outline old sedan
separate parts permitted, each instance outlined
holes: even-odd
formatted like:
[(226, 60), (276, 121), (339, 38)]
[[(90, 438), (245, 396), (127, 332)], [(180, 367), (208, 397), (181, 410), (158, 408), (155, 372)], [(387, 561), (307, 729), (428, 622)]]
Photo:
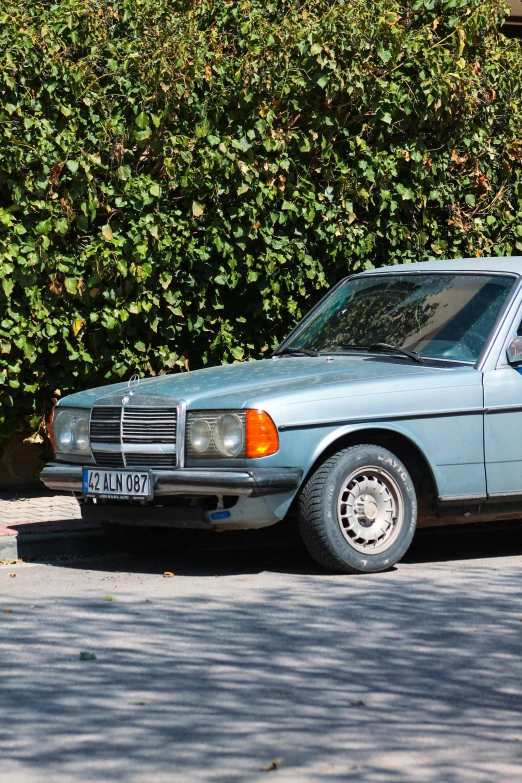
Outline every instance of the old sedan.
[(193, 528), (225, 530), (271, 526), (296, 511), (304, 544), (316, 560), (326, 568), (347, 573), (381, 571), (400, 561), (419, 525), (522, 516), (522, 269), (520, 257), (427, 262), (368, 271), (343, 280), (298, 324), (270, 359), (222, 366), (118, 384), (74, 394), (61, 400), (55, 409), (52, 430), (56, 458), (40, 474), (47, 487), (75, 492), (86, 519), (98, 519), (130, 535), (137, 527), (148, 528), (141, 541), (165, 530), (182, 545)]

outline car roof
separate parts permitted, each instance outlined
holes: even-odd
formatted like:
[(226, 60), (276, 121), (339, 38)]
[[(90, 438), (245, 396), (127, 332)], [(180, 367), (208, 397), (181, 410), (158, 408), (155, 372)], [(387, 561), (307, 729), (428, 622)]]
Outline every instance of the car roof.
[(507, 273), (522, 275), (522, 256), (507, 257), (467, 258), (427, 261), (416, 263), (404, 264), (366, 270), (363, 274), (410, 272), (414, 273), (421, 272), (459, 272), (457, 271), (484, 273), (484, 272)]

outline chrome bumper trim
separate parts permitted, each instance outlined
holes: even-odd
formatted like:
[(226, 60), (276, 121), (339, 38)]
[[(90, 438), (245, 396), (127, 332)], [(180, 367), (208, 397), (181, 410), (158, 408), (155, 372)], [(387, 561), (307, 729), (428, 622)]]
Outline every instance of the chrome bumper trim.
[[(299, 486), (304, 472), (297, 468), (282, 467), (266, 468), (262, 467), (238, 469), (226, 468), (221, 469), (211, 468), (188, 468), (172, 470), (152, 470), (155, 497), (170, 495), (202, 496), (215, 495), (240, 495), (250, 497), (276, 494), (296, 490)], [(82, 466), (49, 463), (40, 474), (41, 481), (50, 489), (82, 493)], [(100, 470), (111, 469), (100, 467)]]

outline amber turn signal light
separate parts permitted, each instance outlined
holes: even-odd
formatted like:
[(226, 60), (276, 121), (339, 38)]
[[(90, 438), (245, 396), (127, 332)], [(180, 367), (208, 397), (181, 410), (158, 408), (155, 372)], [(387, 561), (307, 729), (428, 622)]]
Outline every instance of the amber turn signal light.
[(55, 410), (55, 407), (53, 407), (50, 414), (48, 431), (51, 444), (53, 451), (56, 452), (54, 439), (53, 436), (53, 422)]
[(278, 451), (279, 447), (279, 438), (276, 426), (271, 418), (265, 411), (259, 410), (246, 410), (246, 454), (247, 458), (252, 458), (268, 456)]

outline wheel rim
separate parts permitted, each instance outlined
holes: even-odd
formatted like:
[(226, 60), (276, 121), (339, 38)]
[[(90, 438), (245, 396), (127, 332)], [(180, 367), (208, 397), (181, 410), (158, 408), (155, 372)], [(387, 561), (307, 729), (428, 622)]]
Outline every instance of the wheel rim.
[(404, 518), (404, 505), (401, 491), (395, 479), (386, 471), (380, 467), (368, 465), (353, 471), (344, 482), (339, 493), (337, 508), (339, 526), (342, 534), (351, 547), (357, 551), (366, 554), (378, 554), (389, 548), (395, 540), (402, 526)]

